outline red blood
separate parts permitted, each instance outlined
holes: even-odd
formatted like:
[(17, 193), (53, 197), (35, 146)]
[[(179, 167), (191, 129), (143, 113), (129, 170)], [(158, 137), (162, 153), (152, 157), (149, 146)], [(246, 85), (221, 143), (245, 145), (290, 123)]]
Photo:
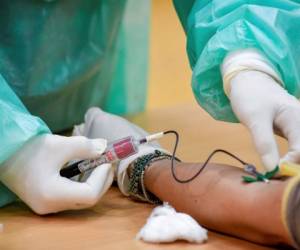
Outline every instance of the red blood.
[(114, 144), (113, 143), (113, 147), (118, 158), (121, 159), (125, 158), (130, 155), (134, 153), (135, 153), (135, 148), (133, 144), (132, 138), (130, 137), (129, 137), (122, 140)]

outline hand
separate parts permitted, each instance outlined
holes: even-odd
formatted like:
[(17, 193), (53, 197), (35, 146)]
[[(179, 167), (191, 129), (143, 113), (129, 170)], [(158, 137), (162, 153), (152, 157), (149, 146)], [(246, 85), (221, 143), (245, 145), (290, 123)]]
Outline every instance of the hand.
[[(98, 108), (95, 107), (88, 110), (85, 116), (85, 123), (75, 127), (72, 135), (81, 135), (85, 136), (89, 138), (106, 138), (109, 142), (129, 136), (133, 136), (137, 139), (142, 138), (149, 134), (139, 127), (131, 123), (123, 118), (122, 117), (107, 113)], [(152, 142), (145, 145), (139, 145), (139, 152), (123, 160), (118, 164), (116, 176), (120, 190), (123, 194), (127, 195), (128, 182), (127, 169), (130, 163), (142, 155), (152, 153), (156, 149), (164, 151), (157, 142)], [(83, 180), (89, 176), (89, 171), (84, 173)]]
[(76, 182), (60, 176), (59, 172), (63, 165), (69, 161), (76, 159), (95, 158), (100, 156), (106, 147), (106, 140), (102, 139), (92, 140), (80, 136), (74, 137), (66, 137), (48, 134), (35, 137), (24, 145), (21, 149), (1, 166), (0, 176), (0, 180), (35, 212), (38, 214), (44, 214), (53, 213), (65, 210), (86, 208), (95, 205), (111, 185), (113, 178), (113, 171), (110, 164), (102, 165), (96, 168), (86, 182), (82, 183)]
[(138, 139), (144, 137), (148, 135), (144, 130), (134, 124), (119, 116), (108, 113), (103, 111), (100, 108), (94, 107), (88, 110), (85, 115), (85, 123), (75, 127), (72, 135), (79, 135), (84, 136), (88, 138), (94, 139), (99, 138), (103, 138), (110, 142), (119, 139), (123, 138), (127, 136), (133, 136)]
[(230, 99), (232, 108), (237, 117), (250, 131), (257, 150), (261, 157), (263, 163), (267, 170), (272, 170), (279, 162), (280, 158), (276, 141), (274, 137), (274, 129), (277, 134), (281, 135), (287, 139), (289, 144), (289, 152), (281, 159), (297, 163), (300, 163), (300, 104), (298, 100), (284, 89), (271, 77), (258, 71), (242, 71), (231, 79), (231, 86)]

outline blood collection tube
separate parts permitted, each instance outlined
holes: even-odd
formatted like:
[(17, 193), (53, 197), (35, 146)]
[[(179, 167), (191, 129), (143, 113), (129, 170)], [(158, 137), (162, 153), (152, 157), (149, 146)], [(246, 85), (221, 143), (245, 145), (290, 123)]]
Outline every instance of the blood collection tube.
[(81, 160), (61, 169), (60, 175), (64, 177), (69, 178), (73, 177), (86, 171), (94, 168), (100, 165), (107, 163), (114, 163), (126, 158), (138, 152), (139, 145), (150, 142), (150, 141), (161, 138), (165, 134), (162, 132), (147, 136), (139, 140), (134, 139), (134, 137), (130, 136), (124, 138), (113, 142), (108, 144), (106, 151), (98, 158), (94, 159)]

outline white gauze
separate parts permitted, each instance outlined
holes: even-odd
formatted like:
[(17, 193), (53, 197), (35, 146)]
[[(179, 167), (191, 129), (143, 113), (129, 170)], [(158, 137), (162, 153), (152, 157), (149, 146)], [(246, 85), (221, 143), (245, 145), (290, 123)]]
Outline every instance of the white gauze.
[(207, 234), (207, 230), (200, 226), (192, 217), (187, 214), (183, 213), (179, 213), (172, 207), (165, 202), (164, 205), (156, 207), (152, 212), (146, 223), (136, 236), (137, 239), (152, 243), (162, 243), (173, 242), (177, 240), (185, 240), (189, 242), (196, 243), (202, 243), (206, 241), (208, 237)]

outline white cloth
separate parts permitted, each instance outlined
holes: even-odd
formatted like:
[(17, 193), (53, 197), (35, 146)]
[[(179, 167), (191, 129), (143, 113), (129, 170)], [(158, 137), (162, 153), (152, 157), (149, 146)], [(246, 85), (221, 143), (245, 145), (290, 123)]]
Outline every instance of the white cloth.
[(137, 235), (136, 238), (143, 241), (153, 243), (162, 243), (173, 242), (177, 240), (185, 240), (192, 243), (201, 243), (205, 242), (208, 238), (207, 234), (207, 230), (202, 227), (190, 216), (184, 213), (180, 213), (176, 212), (174, 208), (169, 205), (165, 203), (163, 206), (156, 207), (152, 212), (146, 223)]
[(113, 180), (113, 170), (110, 164), (102, 165), (96, 168), (88, 179), (83, 183), (76, 182), (60, 176), (60, 169), (68, 162), (74, 159), (86, 159), (99, 157), (106, 148), (106, 140), (102, 139), (90, 140), (84, 137), (67, 137), (48, 134), (35, 137), (26, 144), (15, 154), (1, 166), (0, 180), (35, 212), (39, 214), (44, 214), (53, 213), (65, 210), (76, 209), (81, 209), (93, 206), (102, 196), (110, 186)]

